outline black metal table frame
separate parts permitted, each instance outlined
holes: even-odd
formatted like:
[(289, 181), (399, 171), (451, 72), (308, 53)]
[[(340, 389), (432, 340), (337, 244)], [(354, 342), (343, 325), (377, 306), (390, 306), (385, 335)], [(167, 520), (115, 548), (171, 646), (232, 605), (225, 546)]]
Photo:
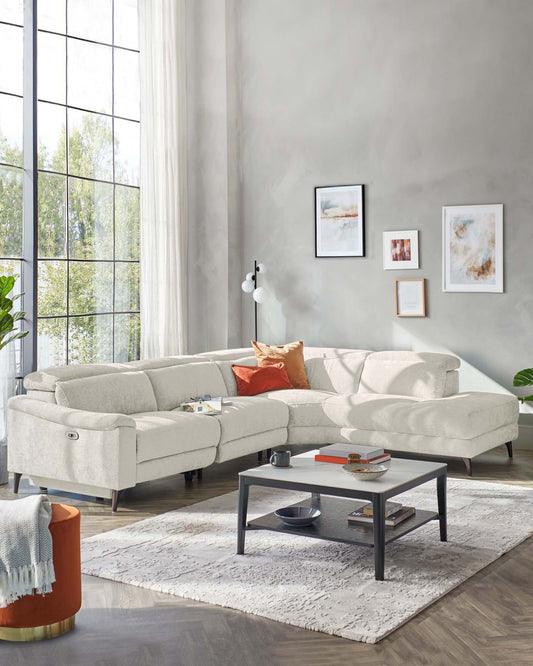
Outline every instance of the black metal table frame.
[(387, 500), (408, 490), (421, 485), (436, 478), (438, 509), (438, 516), (440, 531), (440, 541), (447, 541), (447, 525), (446, 492), (447, 473), (446, 466), (427, 473), (415, 479), (401, 484), (387, 491), (376, 493), (369, 491), (344, 489), (325, 486), (257, 477), (240, 474), (239, 481), (238, 521), (237, 554), (244, 554), (245, 540), (245, 532), (254, 528), (247, 525), (247, 512), (250, 486), (256, 485), (311, 493), (315, 501), (319, 501), (320, 495), (327, 495), (351, 499), (364, 499), (372, 502), (373, 508), (373, 541), (375, 569), (375, 580), (384, 581), (385, 552), (385, 506)]

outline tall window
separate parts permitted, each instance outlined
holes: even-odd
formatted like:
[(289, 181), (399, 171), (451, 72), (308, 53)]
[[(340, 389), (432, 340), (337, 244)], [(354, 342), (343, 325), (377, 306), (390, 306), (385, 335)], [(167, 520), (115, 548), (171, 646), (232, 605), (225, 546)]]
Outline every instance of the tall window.
[(139, 337), (139, 62), (136, 0), (40, 0), (38, 14), (38, 143), (39, 147), (38, 206), (38, 357), (40, 366), (69, 362), (125, 361), (138, 357)]
[[(37, 234), (37, 362), (39, 367), (66, 363), (124, 361), (139, 358), (139, 71), (137, 0), (33, 0), (33, 13), (37, 12), (37, 100), (30, 100), (37, 110), (37, 204), (35, 213)], [(22, 260), (22, 230), (32, 233), (22, 221), (22, 0), (0, 0), (0, 58), (11, 66), (0, 66), (0, 251), (2, 272)], [(23, 27), (33, 33), (33, 25)]]
[[(23, 128), (23, 17), (22, 2), (10, 2), (0, 0), (0, 231), (0, 274), (5, 275), (21, 274), (21, 265), (23, 253), (23, 164), (22, 158)], [(17, 356), (20, 356), (20, 345), (17, 345)], [(20, 292), (20, 280), (16, 289)]]

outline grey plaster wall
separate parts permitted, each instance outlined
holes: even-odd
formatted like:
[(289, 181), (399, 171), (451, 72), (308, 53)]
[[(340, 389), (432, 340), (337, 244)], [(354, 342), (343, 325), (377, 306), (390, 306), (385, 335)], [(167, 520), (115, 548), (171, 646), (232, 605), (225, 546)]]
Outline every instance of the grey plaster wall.
[(188, 244), (189, 290), (188, 352), (192, 353), (214, 349), (240, 346), (240, 297), (237, 284), (240, 272), (240, 254), (242, 250), (241, 219), (239, 209), (237, 120), (237, 104), (236, 51), (238, 41), (236, 30), (235, 9), (234, 0), (188, 0), (187, 5), (187, 52), (188, 174), (189, 240)]
[[(234, 109), (239, 173), (240, 257), (234, 247), (231, 258), (245, 273), (255, 257), (269, 266), (265, 282), (271, 293), (270, 302), (260, 307), (259, 339), (274, 343), (303, 338), (306, 344), (380, 348), (449, 349), (507, 388), (516, 370), (533, 364), (533, 84), (533, 2), (529, 0), (241, 0), (236, 12), (238, 103)], [(441, 217), (443, 204), (504, 203), (505, 294), (443, 293), (441, 282)], [(366, 258), (318, 259), (314, 257), (314, 186), (363, 183), (366, 189)], [(407, 271), (382, 270), (382, 231), (417, 228), (420, 232), (420, 270)], [(428, 318), (400, 319), (394, 316), (394, 277), (426, 277)], [(251, 297), (241, 294), (243, 344), (252, 336), (253, 312)]]

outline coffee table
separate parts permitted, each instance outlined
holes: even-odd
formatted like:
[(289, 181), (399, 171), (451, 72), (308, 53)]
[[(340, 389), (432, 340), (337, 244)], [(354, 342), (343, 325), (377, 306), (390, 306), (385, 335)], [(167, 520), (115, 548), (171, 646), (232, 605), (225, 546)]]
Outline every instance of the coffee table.
[[(351, 477), (338, 464), (317, 462), (313, 459), (317, 451), (311, 451), (292, 457), (290, 468), (277, 468), (269, 464), (239, 472), (238, 536), (237, 554), (244, 554), (246, 531), (266, 530), (370, 547), (374, 548), (375, 580), (384, 580), (385, 545), (433, 520), (439, 520), (441, 541), (447, 541), (446, 496), (447, 464), (401, 459), (392, 459), (389, 471), (377, 480), (363, 481)], [(247, 522), (249, 488), (254, 485), (298, 491), (310, 492), (312, 497), (291, 506), (315, 506), (320, 508), (322, 514), (312, 525), (305, 527), (287, 526), (273, 512)], [(438, 512), (416, 509), (415, 515), (394, 527), (385, 527), (385, 504), (388, 499), (427, 482), (436, 478)], [(347, 518), (349, 513), (368, 501), (373, 503), (373, 524), (349, 524)], [(353, 500), (367, 500), (355, 504)]]

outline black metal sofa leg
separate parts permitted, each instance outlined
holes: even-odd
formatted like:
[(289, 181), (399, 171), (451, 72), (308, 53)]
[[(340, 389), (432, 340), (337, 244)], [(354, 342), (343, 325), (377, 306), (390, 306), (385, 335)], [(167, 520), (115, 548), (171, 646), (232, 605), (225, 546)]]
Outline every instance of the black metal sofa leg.
[(509, 458), (513, 458), (513, 450), (512, 446), (513, 442), (511, 441), (505, 443), (506, 447), (507, 447), (508, 455)]
[(120, 494), (120, 490), (112, 490), (112, 504), (111, 502), (112, 509), (112, 513), (116, 513), (118, 508), (118, 503)]

